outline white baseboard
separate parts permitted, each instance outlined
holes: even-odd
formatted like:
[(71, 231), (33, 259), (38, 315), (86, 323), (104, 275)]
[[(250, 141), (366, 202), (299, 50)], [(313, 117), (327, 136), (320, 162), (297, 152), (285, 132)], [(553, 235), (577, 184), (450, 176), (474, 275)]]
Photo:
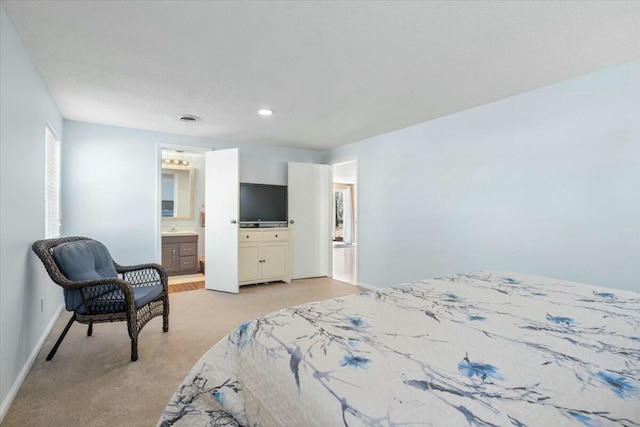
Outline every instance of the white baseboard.
[(0, 424), (3, 420), (18, 391), (32, 366), (46, 339), (53, 327), (64, 307), (64, 303), (60, 305), (56, 312), (47, 326), (19, 374), (6, 397), (0, 406)]
[(358, 286), (368, 290), (380, 290), (381, 288), (371, 285), (361, 282), (360, 283), (359, 281)]

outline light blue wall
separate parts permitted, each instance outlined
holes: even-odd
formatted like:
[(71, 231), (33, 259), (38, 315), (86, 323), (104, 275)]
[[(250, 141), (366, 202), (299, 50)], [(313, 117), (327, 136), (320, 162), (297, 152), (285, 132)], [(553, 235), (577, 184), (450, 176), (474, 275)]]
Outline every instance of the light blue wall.
[(210, 139), (71, 121), (64, 121), (65, 147), (63, 154), (63, 219), (62, 230), (64, 235), (86, 235), (106, 243), (116, 261), (124, 264), (157, 261), (159, 250), (159, 214), (157, 208), (159, 153), (159, 143), (218, 149), (238, 147), (240, 158), (240, 181), (274, 184), (287, 184), (287, 161), (318, 163), (321, 153), (313, 151), (253, 144), (218, 141)]
[[(47, 330), (62, 301), (62, 289), (51, 282), (36, 256), (31, 252), (31, 244), (36, 240), (44, 238), (44, 217), (45, 123), (49, 124), (58, 137), (62, 137), (62, 118), (48, 91), (31, 62), (16, 32), (4, 11), (0, 9), (0, 231), (0, 421), (19, 386), (19, 379), (24, 378), (30, 357)], [(44, 301), (43, 311), (39, 308), (41, 297)]]
[(359, 161), (359, 282), (381, 286), (448, 274), (478, 270), (497, 269), (549, 276), (617, 288), (640, 291), (640, 60), (631, 62), (401, 130), (377, 136), (324, 153), (323, 161), (331, 161), (357, 157)]

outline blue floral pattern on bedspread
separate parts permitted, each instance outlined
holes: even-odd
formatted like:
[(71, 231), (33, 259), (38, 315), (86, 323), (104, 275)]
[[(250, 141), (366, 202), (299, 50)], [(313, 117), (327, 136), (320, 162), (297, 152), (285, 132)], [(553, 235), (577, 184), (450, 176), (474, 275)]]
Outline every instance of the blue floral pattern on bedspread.
[(483, 272), (428, 280), (280, 310), (241, 325), (210, 349), (187, 375), (161, 416), (159, 425), (220, 426), (366, 426), (426, 425), (443, 426), (640, 426), (640, 294), (512, 273)]

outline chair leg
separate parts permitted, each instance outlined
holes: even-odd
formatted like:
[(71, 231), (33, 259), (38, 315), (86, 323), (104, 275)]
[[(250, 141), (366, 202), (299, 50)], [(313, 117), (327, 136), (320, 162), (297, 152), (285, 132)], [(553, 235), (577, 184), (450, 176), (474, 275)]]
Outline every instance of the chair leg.
[(163, 308), (163, 332), (167, 332), (169, 329), (169, 305), (168, 296), (166, 296), (163, 303), (164, 307)]
[(133, 339), (131, 341), (131, 360), (132, 362), (137, 361), (138, 357), (137, 341)]
[(88, 328), (87, 332), (87, 336), (92, 336), (93, 326), (93, 322), (90, 322)]
[(133, 362), (138, 359), (138, 347), (137, 349), (138, 333), (139, 333), (137, 321), (137, 314), (134, 310), (133, 313), (129, 312), (127, 314), (127, 325), (128, 331), (131, 341), (131, 361)]
[(54, 346), (48, 355), (47, 354), (46, 360), (49, 361), (53, 358), (56, 353), (59, 346), (68, 332), (72, 324), (76, 319), (76, 314), (74, 313), (65, 327), (65, 328), (59, 337)]
[(168, 332), (169, 328), (168, 316), (163, 316), (163, 332)]

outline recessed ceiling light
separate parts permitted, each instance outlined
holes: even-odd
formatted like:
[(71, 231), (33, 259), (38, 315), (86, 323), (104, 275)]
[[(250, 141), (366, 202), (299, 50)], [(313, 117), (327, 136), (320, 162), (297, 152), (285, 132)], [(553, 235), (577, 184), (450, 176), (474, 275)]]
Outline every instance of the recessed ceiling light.
[(272, 109), (263, 108), (263, 109), (258, 110), (258, 114), (262, 115), (263, 116), (270, 116), (274, 114), (276, 112)]
[(178, 119), (182, 122), (187, 123), (191, 123), (202, 120), (197, 116), (193, 115), (183, 115)]

